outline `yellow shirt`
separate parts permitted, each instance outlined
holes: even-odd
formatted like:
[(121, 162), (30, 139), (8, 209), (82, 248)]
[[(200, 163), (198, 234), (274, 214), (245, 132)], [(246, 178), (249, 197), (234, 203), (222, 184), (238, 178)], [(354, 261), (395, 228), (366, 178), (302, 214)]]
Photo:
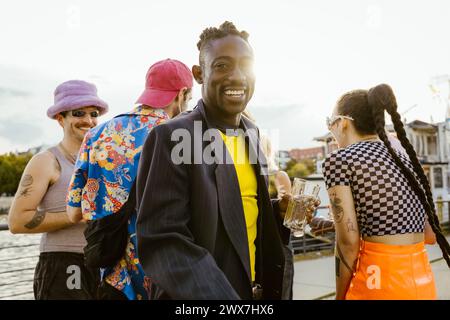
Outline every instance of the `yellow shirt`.
[(239, 136), (226, 136), (223, 132), (219, 131), (233, 160), (239, 184), (246, 224), (249, 249), (250, 259), (250, 265), (252, 281), (255, 281), (255, 260), (256, 250), (255, 241), (257, 233), (258, 203), (257, 205), (257, 182), (256, 175), (252, 166), (249, 161), (248, 150), (244, 137), (241, 133)]

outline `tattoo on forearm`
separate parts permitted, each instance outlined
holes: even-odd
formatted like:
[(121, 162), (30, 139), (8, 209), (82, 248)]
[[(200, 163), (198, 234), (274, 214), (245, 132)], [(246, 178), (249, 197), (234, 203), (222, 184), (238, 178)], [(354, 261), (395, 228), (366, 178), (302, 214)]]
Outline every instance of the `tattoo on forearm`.
[(339, 246), (340, 245), (336, 245), (337, 252), (340, 259), (342, 259), (342, 261), (344, 265), (349, 271), (349, 272), (353, 274), (355, 270), (357, 260), (356, 259), (353, 263), (354, 267), (353, 268), (351, 267), (350, 266), (345, 259)]
[(354, 225), (350, 218), (348, 218), (347, 221), (347, 228), (348, 232), (355, 232), (358, 230), (355, 230)]
[(340, 277), (340, 260), (338, 256), (335, 256), (335, 269), (336, 277)]
[(31, 221), (26, 224), (25, 227), (28, 229), (33, 229), (37, 227), (42, 223), (45, 218), (46, 213), (45, 210), (37, 210)]
[(358, 262), (358, 258), (354, 260), (353, 263), (352, 268), (354, 274), (357, 270)]
[(342, 220), (344, 215), (344, 211), (341, 205), (342, 201), (342, 200), (337, 197), (336, 193), (332, 193), (330, 198), (330, 202), (332, 209), (333, 216), (336, 223), (340, 223)]

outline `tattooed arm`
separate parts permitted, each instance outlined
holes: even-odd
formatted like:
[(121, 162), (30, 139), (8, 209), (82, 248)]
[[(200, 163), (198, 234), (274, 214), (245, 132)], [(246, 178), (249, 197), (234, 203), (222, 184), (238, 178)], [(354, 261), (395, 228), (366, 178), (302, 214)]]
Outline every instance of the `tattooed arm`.
[(22, 176), (19, 186), (9, 212), (8, 219), (9, 228), (12, 233), (39, 233), (53, 231), (72, 225), (72, 223), (68, 218), (66, 212), (45, 212), (36, 209), (45, 195), (50, 184), (59, 178), (59, 173), (58, 164), (54, 156), (49, 152), (44, 152), (34, 156), (27, 165)]
[(346, 186), (335, 186), (328, 190), (331, 208), (334, 219), (336, 234), (335, 263), (336, 261), (336, 300), (344, 299), (353, 274), (356, 270), (357, 259), (358, 257), (360, 241), (360, 236), (356, 218), (355, 208), (352, 193), (350, 187)]

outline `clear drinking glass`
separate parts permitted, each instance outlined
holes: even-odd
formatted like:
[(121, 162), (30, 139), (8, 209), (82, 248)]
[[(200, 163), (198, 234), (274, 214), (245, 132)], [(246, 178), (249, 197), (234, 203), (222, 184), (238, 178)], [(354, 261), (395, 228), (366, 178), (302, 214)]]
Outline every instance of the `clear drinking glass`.
[(320, 186), (299, 178), (294, 178), (292, 189), (292, 197), (289, 202), (286, 212), (284, 220), (284, 226), (292, 230), (295, 237), (300, 237), (304, 235), (304, 230), (307, 223), (306, 214), (308, 206), (309, 207), (318, 199), (318, 195), (320, 190)]

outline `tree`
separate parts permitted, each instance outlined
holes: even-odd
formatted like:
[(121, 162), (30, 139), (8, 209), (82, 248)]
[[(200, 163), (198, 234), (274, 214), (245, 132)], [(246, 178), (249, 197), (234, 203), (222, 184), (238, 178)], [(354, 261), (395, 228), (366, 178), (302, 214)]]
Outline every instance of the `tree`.
[(316, 172), (316, 160), (310, 159), (304, 159), (299, 162), (302, 163), (306, 166), (306, 167), (309, 173), (307, 174), (314, 174), (312, 173)]
[(307, 167), (304, 163), (298, 162), (289, 169), (288, 168), (287, 172), (290, 178), (301, 177), (305, 177), (310, 174), (310, 172)]
[(305, 159), (298, 161), (297, 161), (293, 159), (288, 162), (286, 167), (286, 171), (291, 179), (297, 177), (305, 177), (315, 172), (316, 168), (315, 161), (311, 159)]
[(11, 153), (7, 153), (9, 154), (0, 155), (0, 195), (5, 194), (8, 196), (14, 195), (17, 190), (22, 174), (29, 160), (31, 159), (32, 155), (31, 153), (17, 154)]

